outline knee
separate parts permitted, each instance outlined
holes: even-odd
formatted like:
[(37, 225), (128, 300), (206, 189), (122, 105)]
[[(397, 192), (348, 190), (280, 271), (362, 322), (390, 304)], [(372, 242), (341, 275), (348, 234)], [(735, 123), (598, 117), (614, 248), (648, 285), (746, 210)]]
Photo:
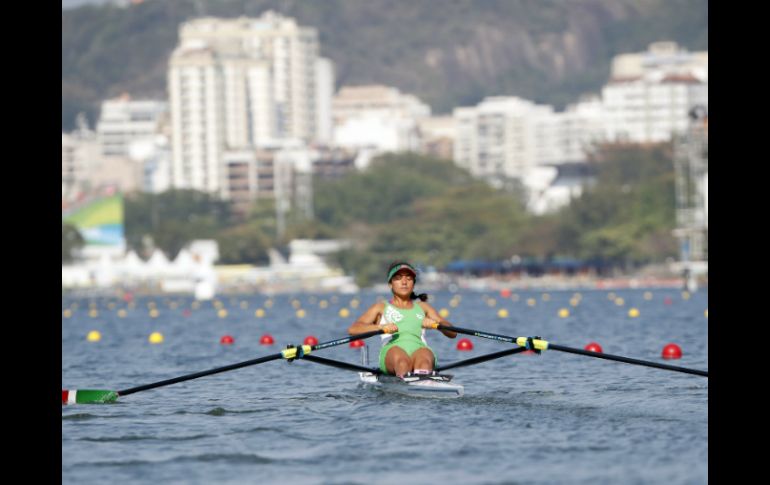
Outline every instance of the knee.
[(393, 363), (397, 366), (410, 366), (412, 362), (411, 361), (410, 357), (409, 357), (405, 355), (398, 355)]
[(427, 369), (432, 369), (434, 361), (433, 356), (429, 355), (420, 355), (415, 358), (414, 363), (414, 368)]

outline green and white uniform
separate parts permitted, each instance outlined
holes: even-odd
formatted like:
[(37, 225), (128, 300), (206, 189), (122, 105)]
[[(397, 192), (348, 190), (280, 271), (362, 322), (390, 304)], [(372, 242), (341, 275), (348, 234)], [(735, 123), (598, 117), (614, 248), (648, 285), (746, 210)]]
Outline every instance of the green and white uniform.
[(411, 357), (414, 352), (421, 348), (429, 348), (434, 355), (434, 368), (437, 361), (435, 354), (430, 348), (425, 340), (425, 330), (422, 326), (422, 322), (425, 317), (425, 312), (419, 304), (414, 302), (411, 309), (404, 309), (398, 308), (386, 301), (380, 325), (392, 323), (398, 325), (399, 331), (394, 334), (385, 334), (381, 336), (383, 345), (380, 351), (379, 364), (382, 371), (387, 374), (385, 362), (386, 354), (391, 347), (397, 346), (406, 352)]

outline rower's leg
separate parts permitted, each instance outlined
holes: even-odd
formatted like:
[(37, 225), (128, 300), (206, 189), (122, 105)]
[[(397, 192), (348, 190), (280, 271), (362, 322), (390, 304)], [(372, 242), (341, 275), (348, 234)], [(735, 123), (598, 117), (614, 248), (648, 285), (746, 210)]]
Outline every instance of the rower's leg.
[(429, 348), (420, 348), (413, 353), (411, 357), (412, 358), (413, 366), (411, 370), (415, 371), (422, 370), (432, 371), (434, 367), (434, 363), (435, 359), (434, 355)]
[(402, 349), (396, 346), (392, 346), (387, 352), (385, 359), (385, 365), (388, 373), (401, 377), (403, 376), (412, 369), (412, 361), (406, 352)]

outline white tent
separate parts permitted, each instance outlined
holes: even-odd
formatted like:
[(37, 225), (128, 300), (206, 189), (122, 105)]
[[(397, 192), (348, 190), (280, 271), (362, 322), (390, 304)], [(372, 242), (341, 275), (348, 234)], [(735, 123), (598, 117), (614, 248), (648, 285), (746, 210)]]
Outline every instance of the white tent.
[(153, 277), (157, 277), (167, 272), (171, 267), (169, 260), (162, 251), (156, 248), (149, 259), (146, 264), (146, 271), (148, 272), (148, 276)]

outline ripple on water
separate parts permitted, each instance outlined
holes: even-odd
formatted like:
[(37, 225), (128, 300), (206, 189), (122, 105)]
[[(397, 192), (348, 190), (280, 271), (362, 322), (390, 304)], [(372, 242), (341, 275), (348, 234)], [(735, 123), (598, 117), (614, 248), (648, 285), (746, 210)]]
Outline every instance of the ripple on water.
[(214, 435), (206, 434), (195, 434), (197, 435), (179, 436), (175, 436), (143, 435), (136, 435), (97, 437), (87, 437), (79, 438), (78, 441), (99, 442), (119, 442), (142, 441), (191, 441), (205, 438), (214, 437)]
[(244, 464), (249, 465), (273, 463), (275, 460), (253, 453), (205, 453), (194, 455), (182, 455), (165, 460), (129, 460), (121, 461), (113, 460), (87, 463), (87, 465), (97, 467), (131, 467), (147, 465), (172, 464), (177, 463), (209, 463), (216, 462), (234, 465)]

